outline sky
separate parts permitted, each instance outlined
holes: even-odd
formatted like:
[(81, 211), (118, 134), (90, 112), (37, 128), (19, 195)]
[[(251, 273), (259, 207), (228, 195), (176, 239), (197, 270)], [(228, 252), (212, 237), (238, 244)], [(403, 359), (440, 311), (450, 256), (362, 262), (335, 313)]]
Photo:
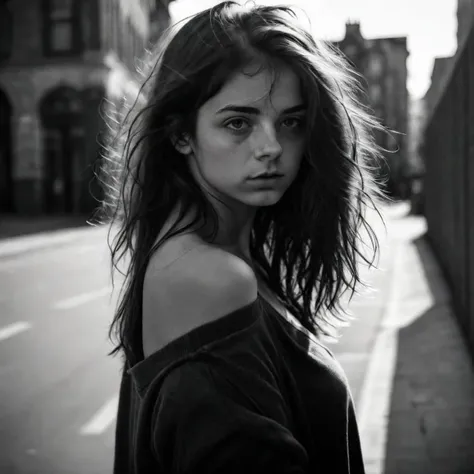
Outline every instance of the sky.
[[(407, 86), (412, 99), (422, 98), (429, 87), (434, 58), (440, 56), (449, 56), (455, 53), (457, 45), (456, 37), (457, 23), (456, 14), (457, 0), (290, 0), (285, 1), (255, 0), (254, 3), (263, 5), (282, 4), (294, 5), (305, 11), (309, 18), (311, 31), (315, 37), (333, 41), (343, 39), (345, 32), (345, 24), (348, 20), (360, 22), (362, 35), (367, 38), (406, 36), (409, 55), (407, 62), (408, 72)], [(176, 0), (169, 5), (172, 21), (177, 21), (187, 16), (219, 3), (219, 0)]]

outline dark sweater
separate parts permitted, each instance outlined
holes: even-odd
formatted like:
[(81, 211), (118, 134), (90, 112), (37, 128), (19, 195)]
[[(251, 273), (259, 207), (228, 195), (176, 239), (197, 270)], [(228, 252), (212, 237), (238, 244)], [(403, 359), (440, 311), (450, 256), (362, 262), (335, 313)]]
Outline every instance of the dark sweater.
[(364, 474), (364, 469), (353, 403), (347, 381), (342, 369), (329, 350), (303, 328), (295, 318), (282, 316), (260, 296), (253, 304), (197, 328), (175, 340), (123, 373), (117, 421), (114, 474), (204, 473), (243, 474), (268, 472), (286, 474), (308, 473), (321, 474)]

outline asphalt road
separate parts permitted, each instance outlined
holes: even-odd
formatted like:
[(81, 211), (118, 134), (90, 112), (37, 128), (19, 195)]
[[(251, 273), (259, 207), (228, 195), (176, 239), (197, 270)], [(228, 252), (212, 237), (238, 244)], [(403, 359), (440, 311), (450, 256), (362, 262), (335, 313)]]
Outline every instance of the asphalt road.
[[(70, 242), (0, 258), (0, 472), (7, 474), (101, 474), (111, 472), (120, 365), (120, 360), (106, 355), (113, 348), (107, 338), (107, 331), (116, 303), (118, 291), (112, 296), (108, 254), (105, 242), (105, 232), (94, 230)], [(363, 272), (377, 291), (372, 295), (355, 298), (350, 306), (357, 319), (345, 332), (339, 343), (330, 346), (346, 370), (357, 405), (366, 366), (389, 290), (391, 262), (387, 239), (380, 233), (382, 245), (381, 271)]]

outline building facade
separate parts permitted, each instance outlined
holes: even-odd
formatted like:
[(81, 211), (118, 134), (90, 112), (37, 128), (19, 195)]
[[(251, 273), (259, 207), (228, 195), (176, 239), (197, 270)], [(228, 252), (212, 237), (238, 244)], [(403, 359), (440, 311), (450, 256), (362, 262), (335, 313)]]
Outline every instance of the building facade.
[(24, 214), (67, 213), (88, 213), (98, 205), (96, 199), (98, 190), (94, 178), (93, 167), (100, 150), (97, 139), (103, 124), (99, 110), (105, 99), (138, 93), (135, 59), (143, 54), (144, 48), (157, 33), (155, 22), (161, 26), (169, 24), (168, 0), (28, 0), (20, 1), (8, 0), (2, 3), (0, 14), (0, 187), (0, 212)]
[(448, 56), (446, 57), (435, 57), (434, 60), (430, 81), (430, 85), (424, 96), (426, 115), (426, 120), (429, 120), (435, 109), (439, 100), (440, 99), (452, 73), (456, 60), (455, 56)]
[(474, 21), (474, 0), (458, 0), (457, 5), (457, 40), (458, 48), (463, 45), (464, 42), (467, 38), (471, 29), (471, 27)]
[(347, 22), (345, 37), (340, 41), (334, 43), (354, 65), (357, 70), (364, 78), (362, 84), (367, 96), (368, 104), (373, 111), (375, 116), (381, 120), (382, 124), (396, 132), (391, 134), (377, 133), (376, 138), (379, 145), (388, 150), (385, 157), (386, 162), (381, 164), (381, 174), (388, 177), (387, 187), (390, 193), (397, 196), (405, 197), (406, 189), (406, 169), (408, 165), (408, 115), (407, 62), (408, 54), (406, 37), (398, 37), (367, 39), (362, 36), (359, 22)]
[(440, 99), (443, 95), (445, 89), (449, 82), (459, 56), (463, 49), (466, 40), (470, 32), (474, 22), (474, 0), (458, 0), (457, 5), (457, 30), (456, 34), (457, 38), (457, 50), (453, 56), (435, 57), (431, 77), (430, 85), (424, 97), (426, 113), (426, 122), (428, 123)]

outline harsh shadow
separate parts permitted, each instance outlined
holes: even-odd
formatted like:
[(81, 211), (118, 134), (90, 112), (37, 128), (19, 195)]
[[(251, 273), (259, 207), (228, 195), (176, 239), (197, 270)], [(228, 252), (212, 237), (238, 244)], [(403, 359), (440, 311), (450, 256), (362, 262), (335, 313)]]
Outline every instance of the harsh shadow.
[(422, 264), (423, 274), (432, 296), (430, 307), (398, 333), (398, 347), (390, 409), (384, 474), (474, 474), (474, 378), (472, 362), (465, 340), (461, 333), (450, 303), (450, 293), (425, 236), (414, 241), (415, 249)]

